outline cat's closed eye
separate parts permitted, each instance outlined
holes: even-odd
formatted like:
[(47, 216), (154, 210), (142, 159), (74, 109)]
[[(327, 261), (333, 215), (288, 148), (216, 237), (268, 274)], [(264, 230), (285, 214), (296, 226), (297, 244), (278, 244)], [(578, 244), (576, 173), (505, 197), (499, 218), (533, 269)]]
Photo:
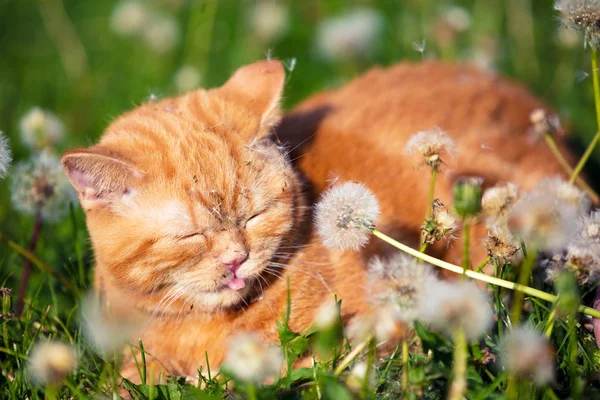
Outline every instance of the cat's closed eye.
[(257, 213), (248, 218), (245, 223), (244, 226), (245, 229), (253, 229), (259, 222), (263, 220), (267, 210), (263, 210), (263, 211)]
[(181, 242), (199, 241), (203, 241), (206, 239), (205, 235), (201, 232), (192, 232), (188, 234), (178, 235), (173, 237), (176, 241)]

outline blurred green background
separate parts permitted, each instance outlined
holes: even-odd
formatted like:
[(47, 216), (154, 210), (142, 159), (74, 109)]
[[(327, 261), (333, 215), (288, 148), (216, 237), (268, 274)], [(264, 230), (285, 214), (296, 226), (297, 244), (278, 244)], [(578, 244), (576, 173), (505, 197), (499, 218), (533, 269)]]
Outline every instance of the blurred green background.
[[(56, 114), (65, 124), (65, 137), (53, 147), (57, 154), (67, 149), (94, 143), (108, 123), (118, 115), (153, 96), (171, 96), (196, 86), (210, 87), (221, 85), (238, 66), (270, 56), (285, 60), (290, 71), (284, 105), (287, 109), (313, 92), (340, 85), (374, 65), (387, 65), (404, 60), (439, 59), (470, 62), (520, 81), (558, 110), (563, 122), (572, 133), (572, 146), (580, 153), (595, 131), (589, 57), (578, 34), (561, 28), (552, 0), (305, 0), (289, 1), (181, 0), (126, 1), (58, 0), (0, 0), (0, 128), (9, 138), (16, 162), (28, 159), (33, 152), (21, 139), (20, 120), (27, 111), (36, 106)], [(64, 273), (71, 274), (78, 250), (86, 254), (86, 266), (91, 260), (89, 249), (76, 249), (78, 238), (85, 237), (82, 213), (78, 210), (61, 222), (44, 226), (37, 252), (43, 260)], [(10, 202), (9, 178), (0, 181), (0, 211), (1, 231), (18, 243), (26, 244), (31, 233), (34, 217), (16, 214)], [(16, 288), (22, 261), (4, 246), (0, 250), (0, 284)], [(35, 272), (32, 288), (38, 287), (46, 275)], [(587, 171), (591, 176), (596, 168), (593, 164)], [(596, 153), (594, 163), (600, 159)]]

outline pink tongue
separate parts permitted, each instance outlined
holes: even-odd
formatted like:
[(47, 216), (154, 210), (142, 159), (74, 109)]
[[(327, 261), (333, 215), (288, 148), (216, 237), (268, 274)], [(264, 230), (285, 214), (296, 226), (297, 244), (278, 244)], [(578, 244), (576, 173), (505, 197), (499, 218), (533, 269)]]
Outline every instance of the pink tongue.
[(236, 277), (226, 285), (233, 290), (238, 290), (243, 289), (246, 285), (244, 280), (237, 277)]

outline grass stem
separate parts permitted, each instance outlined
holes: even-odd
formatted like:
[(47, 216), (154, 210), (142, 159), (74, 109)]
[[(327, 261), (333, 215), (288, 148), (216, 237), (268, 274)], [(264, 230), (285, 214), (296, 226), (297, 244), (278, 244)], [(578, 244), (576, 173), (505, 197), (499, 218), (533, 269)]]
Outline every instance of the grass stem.
[[(32, 263), (30, 259), (26, 258), (23, 268), (21, 278), (15, 310), (17, 317), (20, 316), (24, 308), (25, 302), (25, 297), (27, 293), (29, 279), (31, 274), (32, 267)], [(32, 255), (37, 245), (42, 227), (42, 219), (40, 213), (36, 213), (34, 225), (29, 244), (28, 250)]]
[(467, 351), (467, 343), (464, 329), (460, 328), (454, 333), (453, 371), (453, 380), (449, 391), (448, 398), (450, 400), (462, 400), (467, 387), (466, 377), (468, 356)]

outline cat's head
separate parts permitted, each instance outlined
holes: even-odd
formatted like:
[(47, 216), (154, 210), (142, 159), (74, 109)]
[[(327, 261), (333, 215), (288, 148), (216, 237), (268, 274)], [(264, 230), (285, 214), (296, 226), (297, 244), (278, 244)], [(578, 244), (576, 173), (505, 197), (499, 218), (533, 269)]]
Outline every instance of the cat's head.
[(279, 119), (279, 103), (286, 75), (279, 61), (263, 61), (241, 68), (221, 87), (210, 90), (198, 90), (179, 97), (145, 104), (123, 115), (110, 125), (97, 145), (64, 153), (62, 162), (85, 210), (99, 270), (96, 276), (127, 293), (150, 300), (140, 307), (164, 313), (177, 313), (184, 307), (211, 311), (238, 305), (245, 301), (263, 285), (272, 259), (282, 247), (290, 243), (304, 212), (297, 178), (282, 150), (267, 137)]

